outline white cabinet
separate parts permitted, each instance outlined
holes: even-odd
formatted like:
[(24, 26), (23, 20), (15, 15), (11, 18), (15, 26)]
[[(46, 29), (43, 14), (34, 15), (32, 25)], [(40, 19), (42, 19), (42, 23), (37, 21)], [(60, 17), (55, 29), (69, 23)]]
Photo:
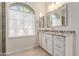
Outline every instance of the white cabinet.
[(58, 56), (62, 56), (65, 55), (65, 37), (63, 36), (52, 35), (45, 33), (43, 33), (42, 36), (42, 48), (46, 50), (46, 51), (52, 55)]
[(56, 56), (73, 56), (74, 54), (73, 55), (74, 51), (74, 44), (73, 46), (74, 42), (73, 40), (74, 40), (72, 35), (64, 36), (66, 35), (60, 35), (54, 34), (44, 33), (43, 31), (41, 41), (41, 47), (45, 50), (50, 54)]
[(52, 56), (53, 54), (53, 41), (54, 43), (52, 35), (48, 35), (47, 42), (47, 50)]
[(42, 37), (42, 48), (46, 50), (47, 50), (47, 37), (43, 32)]
[(65, 54), (65, 37), (63, 36), (55, 36), (54, 41), (54, 55), (57, 56), (64, 56)]
[(46, 51), (52, 55), (53, 55), (53, 44), (52, 35), (50, 35), (43, 33), (42, 38), (42, 48), (46, 50)]

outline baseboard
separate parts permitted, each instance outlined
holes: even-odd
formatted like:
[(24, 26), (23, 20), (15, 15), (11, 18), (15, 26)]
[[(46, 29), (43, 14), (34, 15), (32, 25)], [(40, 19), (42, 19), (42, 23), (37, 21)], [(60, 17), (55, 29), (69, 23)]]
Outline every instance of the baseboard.
[(6, 56), (6, 53), (0, 53), (0, 56)]
[(49, 52), (39, 45), (40, 48), (44, 50), (43, 51), (47, 52), (50, 56), (54, 56), (53, 55), (49, 53)]
[(22, 48), (24, 49), (19, 49), (15, 51), (8, 52), (7, 51), (6, 56), (12, 55), (11, 54), (19, 52), (25, 50), (31, 49), (37, 46), (32, 46), (34, 47)]

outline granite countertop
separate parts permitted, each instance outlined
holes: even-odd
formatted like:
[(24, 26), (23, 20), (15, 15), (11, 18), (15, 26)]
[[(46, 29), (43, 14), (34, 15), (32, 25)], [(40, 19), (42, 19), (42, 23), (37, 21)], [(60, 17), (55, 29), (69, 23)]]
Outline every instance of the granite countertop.
[(41, 30), (42, 32), (52, 35), (59, 35), (66, 36), (75, 34), (75, 31), (62, 30)]

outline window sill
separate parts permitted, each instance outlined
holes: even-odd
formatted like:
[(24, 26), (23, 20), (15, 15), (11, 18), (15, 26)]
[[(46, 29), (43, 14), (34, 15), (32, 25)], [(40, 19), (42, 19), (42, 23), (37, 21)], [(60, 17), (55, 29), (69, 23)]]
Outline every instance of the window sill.
[(7, 37), (10, 39), (21, 38), (27, 38), (32, 37), (36, 37), (36, 35), (33, 35), (29, 36), (24, 36), (12, 37)]

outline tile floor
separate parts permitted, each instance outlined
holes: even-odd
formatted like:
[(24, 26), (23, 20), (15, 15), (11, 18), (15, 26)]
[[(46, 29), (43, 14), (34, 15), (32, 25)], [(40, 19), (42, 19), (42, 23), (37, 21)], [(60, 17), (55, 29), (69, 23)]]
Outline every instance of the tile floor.
[(26, 50), (12, 54), (9, 56), (50, 56), (48, 53), (41, 48), (39, 47), (35, 47), (37, 48), (31, 48), (33, 49)]

